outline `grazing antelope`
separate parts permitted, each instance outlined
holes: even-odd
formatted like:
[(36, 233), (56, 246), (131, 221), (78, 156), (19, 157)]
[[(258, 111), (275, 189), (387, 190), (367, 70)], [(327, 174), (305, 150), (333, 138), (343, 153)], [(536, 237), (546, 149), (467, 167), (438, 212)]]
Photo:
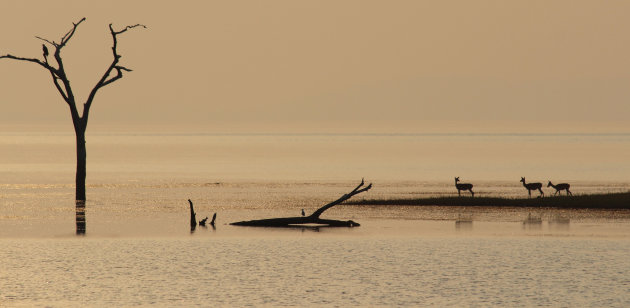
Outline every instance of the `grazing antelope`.
[(572, 194), (569, 189), (570, 188), (570, 184), (566, 183), (562, 183), (555, 185), (550, 181), (549, 180), (547, 187), (552, 187), (557, 191), (553, 194), (555, 195), (561, 193), (559, 192), (566, 189), (567, 195), (572, 195)]
[(544, 194), (541, 188), (542, 188), (542, 183), (538, 182), (534, 183), (526, 183), (525, 177), (522, 177), (520, 181), (521, 182), (522, 182), (524, 187), (528, 190), (529, 196), (531, 199), (531, 191), (533, 190), (537, 190), (540, 192), (540, 196), (543, 196), (544, 198)]
[(474, 196), (474, 192), (472, 191), (473, 185), (469, 183), (458, 183), (459, 181), (459, 177), (455, 177), (455, 185), (458, 191), (458, 195), (461, 196), (461, 190), (469, 190), (471, 194), (473, 198)]

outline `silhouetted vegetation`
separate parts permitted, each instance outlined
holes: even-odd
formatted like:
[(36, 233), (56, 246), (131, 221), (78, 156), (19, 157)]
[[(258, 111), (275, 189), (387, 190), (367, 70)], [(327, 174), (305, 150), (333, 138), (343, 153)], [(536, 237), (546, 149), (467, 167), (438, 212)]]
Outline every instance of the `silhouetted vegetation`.
[(369, 199), (350, 202), (347, 204), (362, 205), (381, 205), (404, 206), (469, 206), (492, 207), (537, 207), (578, 209), (583, 208), (610, 209), (630, 209), (630, 192), (623, 193), (593, 194), (582, 195), (549, 197), (539, 198), (512, 198), (490, 197), (474, 197), (476, 198), (454, 196), (407, 199)]

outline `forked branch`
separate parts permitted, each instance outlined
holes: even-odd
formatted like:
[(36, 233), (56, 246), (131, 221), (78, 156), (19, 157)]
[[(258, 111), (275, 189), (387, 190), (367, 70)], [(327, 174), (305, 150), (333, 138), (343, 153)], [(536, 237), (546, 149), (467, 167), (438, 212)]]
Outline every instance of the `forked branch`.
[[(117, 51), (118, 38), (117, 36), (127, 31), (138, 27), (147, 28), (145, 25), (139, 24), (128, 26), (119, 31), (115, 31), (111, 23), (109, 26), (110, 32), (112, 36), (113, 43), (112, 47), (113, 59), (110, 65), (90, 93), (84, 105), (83, 113), (84, 125), (87, 125), (87, 121), (91, 105), (98, 90), (122, 78), (123, 76), (123, 71), (131, 72), (132, 70), (117, 64), (122, 56)], [(116, 76), (110, 76), (113, 70), (116, 70)]]
[(76, 23), (73, 23), (73, 28), (70, 30), (62, 37), (61, 42), (59, 46), (60, 48), (66, 45), (66, 44), (72, 37), (76, 31), (77, 27), (84, 21), (87, 19), (84, 16), (81, 20)]

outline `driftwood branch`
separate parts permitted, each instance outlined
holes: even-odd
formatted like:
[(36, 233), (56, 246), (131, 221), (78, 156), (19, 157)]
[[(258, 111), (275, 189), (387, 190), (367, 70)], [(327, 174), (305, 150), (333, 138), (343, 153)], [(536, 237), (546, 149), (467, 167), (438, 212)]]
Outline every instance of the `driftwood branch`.
[(363, 179), (362, 179), (361, 183), (352, 191), (349, 193), (344, 195), (338, 199), (328, 204), (323, 206), (317, 210), (312, 214), (309, 217), (317, 218), (326, 210), (345, 201), (349, 199), (353, 196), (371, 189), (372, 185), (371, 183), (367, 186), (363, 188), (361, 188), (365, 183)]
[(280, 227), (288, 227), (311, 224), (322, 225), (333, 227), (350, 227), (359, 226), (361, 225), (351, 220), (346, 221), (338, 220), (321, 219), (319, 218), (322, 213), (328, 209), (343, 202), (360, 193), (367, 191), (372, 188), (372, 183), (364, 187), (365, 182), (362, 180), (360, 184), (353, 190), (349, 193), (344, 195), (338, 199), (321, 207), (310, 215), (305, 217), (293, 217), (275, 218), (258, 220), (244, 221), (232, 223), (230, 225), (247, 226)]

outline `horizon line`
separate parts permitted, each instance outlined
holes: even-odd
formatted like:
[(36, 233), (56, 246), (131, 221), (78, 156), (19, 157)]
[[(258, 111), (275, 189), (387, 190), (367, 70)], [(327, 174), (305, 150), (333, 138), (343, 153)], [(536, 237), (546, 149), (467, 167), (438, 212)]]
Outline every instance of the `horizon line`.
[[(284, 132), (196, 132), (164, 132), (120, 131), (109, 132), (97, 131), (90, 134), (100, 136), (202, 136), (330, 136), (349, 137), (354, 136), (377, 137), (438, 137), (442, 136), (447, 137), (451, 136), (456, 137), (460, 136), (481, 137), (552, 137), (556, 136), (561, 137), (603, 137), (608, 136), (612, 137), (617, 136), (619, 137), (630, 136), (630, 132), (599, 132), (595, 133), (581, 132), (539, 133), (505, 132), (501, 133), (479, 132), (432, 132), (420, 133), (386, 132), (356, 133), (348, 132), (333, 133), (319, 132), (298, 132), (294, 133)], [(73, 131), (62, 132), (40, 131), (15, 131), (13, 132), (0, 132), (0, 135), (10, 136), (23, 135), (74, 135)]]

